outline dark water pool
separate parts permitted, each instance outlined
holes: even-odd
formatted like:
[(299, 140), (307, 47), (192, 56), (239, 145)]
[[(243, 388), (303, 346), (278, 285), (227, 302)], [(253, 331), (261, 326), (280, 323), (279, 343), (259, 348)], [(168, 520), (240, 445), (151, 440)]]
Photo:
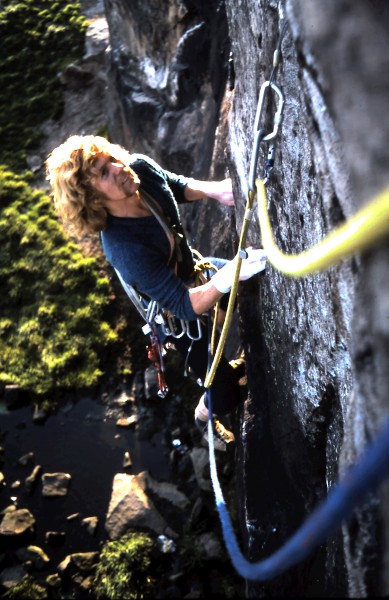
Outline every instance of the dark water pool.
[[(0, 510), (13, 503), (19, 508), (28, 508), (37, 520), (35, 537), (31, 543), (42, 547), (52, 560), (52, 571), (68, 553), (98, 550), (107, 537), (103, 527), (110, 499), (114, 475), (119, 472), (135, 474), (147, 469), (157, 480), (167, 480), (169, 475), (169, 449), (165, 447), (161, 434), (157, 434), (150, 440), (139, 440), (134, 430), (118, 427), (115, 417), (105, 417), (105, 406), (89, 398), (83, 398), (73, 405), (68, 404), (55, 415), (50, 417), (42, 425), (32, 421), (32, 407), (25, 407), (10, 411), (0, 404), (0, 444), (4, 449), (4, 464), (1, 469), (5, 476), (6, 485), (0, 493)], [(32, 451), (35, 457), (35, 465), (41, 465), (44, 473), (62, 472), (69, 473), (72, 478), (67, 496), (59, 498), (42, 497), (42, 484), (40, 479), (31, 497), (26, 491), (24, 481), (31, 472), (34, 465), (24, 466), (18, 464), (18, 458)], [(54, 547), (47, 544), (45, 537), (46, 531), (61, 531), (67, 534), (63, 546)], [(97, 515), (99, 523), (95, 537), (91, 536), (81, 524), (81, 519)], [(133, 466), (126, 468), (122, 466), (125, 451), (130, 451)], [(68, 521), (66, 517), (75, 513), (80, 513), (76, 519)], [(14, 481), (21, 481), (20, 487), (12, 488)]]

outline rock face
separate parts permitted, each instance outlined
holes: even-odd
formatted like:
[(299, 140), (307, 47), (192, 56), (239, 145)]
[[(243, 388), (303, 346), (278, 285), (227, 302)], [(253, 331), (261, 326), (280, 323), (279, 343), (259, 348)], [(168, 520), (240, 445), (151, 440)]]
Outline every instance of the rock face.
[[(184, 217), (191, 242), (204, 254), (212, 251), (230, 257), (234, 251), (243, 220), (252, 155), (253, 129), (260, 86), (270, 76), (274, 51), (281, 36), (281, 62), (275, 79), (285, 95), (284, 117), (276, 143), (274, 169), (267, 186), (270, 216), (277, 245), (285, 252), (295, 254), (311, 246), (354, 213), (387, 184), (388, 121), (385, 117), (389, 92), (388, 47), (389, 6), (385, 0), (331, 0), (327, 2), (296, 0), (156, 1), (106, 0), (105, 5), (110, 32), (111, 53), (109, 123), (112, 138), (132, 149), (147, 153), (172, 170), (197, 177), (232, 175), (237, 209), (220, 209), (208, 201), (185, 210)], [(315, 275), (289, 278), (270, 265), (260, 278), (241, 285), (238, 310), (240, 335), (246, 352), (249, 396), (239, 415), (240, 434), (237, 451), (237, 504), (245, 555), (253, 562), (268, 557), (288, 539), (375, 435), (388, 412), (388, 345), (389, 250), (386, 241), (378, 246)], [(357, 510), (348, 525), (327, 540), (308, 560), (269, 582), (247, 582), (247, 597), (292, 595), (367, 596), (388, 594), (388, 558), (382, 548), (389, 535), (386, 485)], [(246, 244), (261, 245), (260, 229), (254, 218)], [(259, 148), (257, 176), (262, 176), (269, 147), (265, 142)], [(271, 132), (274, 101), (264, 106), (263, 127)]]
[(71, 475), (66, 473), (47, 473), (42, 476), (43, 489), (42, 487), (42, 495), (48, 497), (56, 497), (65, 496), (68, 492), (68, 488), (70, 484), (71, 480)]
[[(247, 548), (252, 561), (268, 555), (280, 546), (325, 495), (350, 462), (354, 461), (375, 433), (387, 410), (387, 333), (384, 315), (388, 287), (387, 248), (383, 243), (377, 248), (313, 276), (291, 279), (270, 268), (257, 286), (248, 286), (241, 303), (241, 328), (245, 346), (250, 348), (248, 371), (251, 398), (242, 412), (241, 503), (246, 509)], [(259, 2), (260, 6), (237, 16), (230, 2), (227, 7), (237, 83), (230, 129), (230, 152), (240, 190), (246, 191), (242, 180), (249, 167), (250, 153), (241, 153), (253, 136), (249, 130), (242, 130), (242, 123), (253, 122), (259, 84), (270, 76), (271, 57), (285, 22), (286, 28), (281, 47), (283, 60), (276, 78), (286, 97), (284, 117), (276, 151), (274, 174), (268, 185), (270, 214), (278, 247), (289, 253), (300, 253), (345, 220), (387, 183), (387, 175), (377, 162), (377, 151), (386, 156), (380, 112), (387, 100), (389, 82), (381, 77), (383, 48), (388, 48), (385, 33), (389, 12), (382, 2), (329, 3), (290, 1), (280, 8), (276, 2)], [(361, 507), (349, 526), (328, 541), (307, 564), (265, 585), (249, 584), (250, 592), (273, 592), (286, 586), (306, 594), (316, 590), (312, 576), (304, 577), (304, 568), (321, 569), (320, 584), (332, 595), (337, 592), (359, 597), (387, 591), (377, 538), (376, 500)], [(257, 226), (252, 227), (250, 239), (255, 246), (261, 241)], [(266, 145), (260, 151), (259, 164), (264, 164)], [(353, 53), (358, 39), (358, 57)], [(364, 140), (362, 129), (370, 131)]]
[(227, 27), (223, 2), (213, 0), (209, 2), (175, 1), (171, 2), (155, 0), (148, 2), (128, 0), (105, 0), (106, 12), (109, 25), (112, 51), (112, 71), (111, 76), (117, 85), (112, 89), (118, 101), (110, 104), (117, 108), (112, 114), (110, 123), (113, 135), (128, 147), (138, 151), (151, 152), (157, 160), (167, 161), (181, 172), (195, 170), (197, 174), (207, 172), (211, 157), (212, 144), (201, 144), (198, 135), (204, 140), (213, 135), (224, 90), (228, 46)]

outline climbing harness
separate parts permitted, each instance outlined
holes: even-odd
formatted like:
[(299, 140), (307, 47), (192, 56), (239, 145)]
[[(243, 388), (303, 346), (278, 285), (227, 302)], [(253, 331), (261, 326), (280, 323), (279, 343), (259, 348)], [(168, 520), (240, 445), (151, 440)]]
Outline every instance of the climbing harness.
[[(163, 336), (178, 339), (186, 335), (191, 341), (186, 358), (184, 371), (187, 375), (187, 361), (194, 342), (201, 339), (202, 333), (200, 318), (190, 321), (179, 319), (167, 311), (163, 310), (155, 300), (147, 300), (132, 286), (125, 281), (119, 271), (115, 269), (123, 288), (145, 323), (142, 329), (143, 333), (150, 336), (150, 342), (147, 346), (148, 357), (156, 368), (159, 388), (157, 393), (159, 397), (165, 398), (170, 391), (166, 383), (164, 358), (165, 350), (163, 344), (160, 340), (159, 327)], [(209, 280), (213, 271), (218, 270), (215, 266), (204, 258), (198, 251), (192, 249), (194, 264), (194, 285), (200, 285)], [(170, 262), (176, 250), (177, 243), (173, 236), (161, 210), (156, 205), (152, 198), (148, 195), (147, 204), (165, 231), (171, 245)], [(216, 336), (217, 313), (219, 309), (219, 302), (215, 308), (213, 337)]]
[(150, 343), (147, 347), (148, 357), (157, 369), (159, 389), (157, 393), (159, 397), (165, 398), (169, 391), (165, 377), (165, 371), (164, 356), (165, 352), (163, 344), (160, 340), (159, 326), (164, 336), (178, 339), (185, 335), (192, 341), (188, 353), (190, 352), (193, 342), (200, 339), (202, 334), (200, 317), (192, 322), (177, 318), (171, 315), (168, 311), (164, 311), (156, 301), (152, 300), (148, 301), (132, 286), (125, 282), (119, 271), (115, 269), (122, 286), (136, 309), (145, 322), (145, 324), (142, 328), (143, 333), (150, 336)]
[[(192, 322), (177, 318), (168, 311), (163, 310), (155, 300), (148, 300), (133, 287), (124, 280), (119, 271), (115, 269), (122, 286), (133, 304), (145, 322), (142, 328), (143, 333), (150, 336), (150, 342), (147, 346), (148, 357), (157, 369), (159, 390), (158, 397), (165, 398), (169, 391), (166, 381), (164, 358), (165, 350), (160, 339), (159, 328), (164, 336), (178, 339), (185, 335), (191, 340), (188, 356), (194, 341), (199, 340), (202, 336), (200, 317)], [(176, 273), (178, 264), (184, 260), (180, 246), (182, 234), (171, 226), (160, 206), (150, 194), (142, 190), (142, 196), (145, 203), (151, 212), (158, 221), (166, 235), (170, 246), (170, 255), (167, 264), (173, 266)], [(192, 250), (195, 276), (195, 283), (204, 282), (205, 270), (214, 268), (211, 264), (206, 262), (198, 252)]]

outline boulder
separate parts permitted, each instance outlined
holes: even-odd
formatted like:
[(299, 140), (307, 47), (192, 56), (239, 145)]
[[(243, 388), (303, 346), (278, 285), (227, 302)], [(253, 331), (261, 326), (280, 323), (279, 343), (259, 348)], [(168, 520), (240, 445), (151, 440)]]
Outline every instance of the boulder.
[(39, 547), (34, 545), (31, 545), (27, 547), (19, 548), (15, 553), (18, 559), (22, 562), (31, 562), (32, 566), (39, 570), (43, 569), (49, 565), (50, 559), (44, 551), (44, 550)]
[(36, 519), (28, 509), (22, 508), (21, 509), (11, 510), (6, 512), (0, 525), (0, 536), (7, 536), (12, 537), (17, 536), (21, 536), (27, 533), (32, 533), (35, 527)]
[(80, 552), (78, 553), (74, 553), (66, 556), (64, 560), (58, 565), (58, 572), (63, 575), (73, 575), (80, 572), (84, 573), (88, 573), (94, 569), (98, 561), (99, 556), (99, 552)]
[(96, 532), (98, 525), (99, 521), (98, 517), (94, 516), (90, 516), (92, 517), (87, 517), (83, 519), (82, 518), (81, 524), (84, 528), (85, 527), (89, 534), (93, 536), (97, 533)]
[(111, 540), (115, 540), (132, 528), (148, 529), (159, 535), (165, 534), (169, 537), (177, 537), (177, 533), (169, 527), (168, 523), (158, 510), (150, 496), (153, 495), (156, 499), (161, 498), (165, 501), (167, 506), (179, 517), (189, 505), (189, 501), (173, 484), (157, 482), (145, 471), (137, 475), (129, 475), (121, 472), (114, 477), (112, 493), (106, 518), (105, 528)]
[(25, 485), (27, 492), (31, 495), (33, 492), (42, 473), (42, 468), (40, 465), (36, 465), (33, 469), (31, 473), (25, 480)]
[(61, 497), (67, 495), (69, 486), (71, 481), (71, 475), (66, 473), (45, 473), (42, 477), (43, 488), (42, 489), (42, 495), (46, 497)]

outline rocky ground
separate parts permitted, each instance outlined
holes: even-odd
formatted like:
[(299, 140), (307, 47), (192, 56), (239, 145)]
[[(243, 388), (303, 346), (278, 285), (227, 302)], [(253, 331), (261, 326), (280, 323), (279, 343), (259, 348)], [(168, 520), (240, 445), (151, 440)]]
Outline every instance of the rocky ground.
[[(37, 531), (45, 527), (45, 515), (43, 509), (48, 498), (59, 506), (58, 511), (64, 510), (64, 502), (72, 485), (73, 473), (54, 468), (49, 472), (37, 462), (34, 452), (28, 452), (18, 458), (18, 467), (22, 466), (26, 476), (17, 480), (12, 477), (8, 468), (8, 479), (2, 479), (2, 519), (0, 525), (1, 563), (0, 584), (4, 592), (27, 576), (42, 585), (49, 597), (93, 597), (93, 578), (103, 540), (115, 540), (128, 531), (145, 531), (154, 538), (156, 549), (166, 561), (165, 574), (160, 583), (160, 597), (202, 597), (206, 593), (224, 596), (237, 595), (242, 583), (232, 572), (223, 543), (210, 480), (208, 450), (193, 426), (192, 410), (183, 386), (180, 394), (177, 389), (183, 383), (176, 380), (167, 404), (156, 397), (157, 388), (154, 369), (148, 367), (144, 374), (138, 373), (130, 391), (114, 392), (96, 400), (96, 409), (102, 405), (104, 409), (93, 418), (97, 433), (109, 421), (115, 424), (117, 437), (133, 430), (140, 445), (150, 439), (163, 428), (163, 440), (156, 452), (168, 451), (169, 477), (152, 476), (147, 470), (134, 470), (130, 451), (124, 452), (122, 466), (114, 476), (108, 504), (104, 507), (101, 522), (97, 515), (84, 516), (83, 498), (79, 497), (79, 509), (71, 514), (64, 512), (61, 518), (62, 529), (45, 531), (43, 544), (37, 544)], [(234, 448), (225, 453), (217, 453), (219, 475), (225, 495), (233, 510)], [(85, 551), (66, 552), (69, 525), (83, 529), (92, 540), (101, 539), (99, 544), (85, 544)], [(195, 574), (188, 564), (187, 549), (188, 538), (197, 561)], [(7, 431), (2, 431), (3, 444), (1, 454), (4, 468), (10, 455), (7, 446)], [(84, 470), (98, 471), (100, 466), (84, 464)], [(187, 383), (186, 388), (192, 392), (195, 384)], [(27, 508), (35, 498), (35, 509)], [(56, 550), (62, 546), (61, 561)], [(9, 395), (8, 401), (15, 400), (14, 393)], [(69, 402), (67, 412), (75, 410)], [(43, 427), (50, 426), (50, 417)], [(105, 479), (102, 471), (99, 478)], [(13, 501), (7, 504), (9, 496)]]

